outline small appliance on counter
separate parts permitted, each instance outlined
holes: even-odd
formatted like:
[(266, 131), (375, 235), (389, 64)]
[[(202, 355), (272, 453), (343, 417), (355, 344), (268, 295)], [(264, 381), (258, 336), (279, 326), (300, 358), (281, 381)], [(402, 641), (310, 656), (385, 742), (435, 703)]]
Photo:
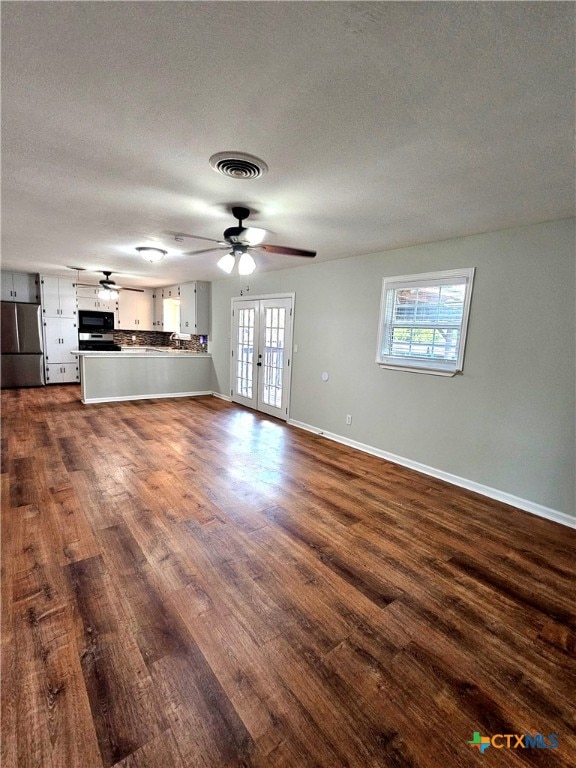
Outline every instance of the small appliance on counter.
[(1, 302), (1, 388), (43, 386), (45, 382), (44, 375), (43, 346), (40, 305), (36, 304), (12, 302)]
[(113, 334), (96, 332), (92, 333), (83, 332), (79, 332), (79, 350), (84, 351), (121, 351), (121, 347), (114, 343)]

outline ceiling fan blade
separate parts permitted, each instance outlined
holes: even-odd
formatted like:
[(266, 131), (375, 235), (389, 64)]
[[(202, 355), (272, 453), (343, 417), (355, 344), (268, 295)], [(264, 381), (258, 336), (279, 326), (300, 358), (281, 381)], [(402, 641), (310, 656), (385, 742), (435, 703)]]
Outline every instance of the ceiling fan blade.
[(221, 241), (206, 237), (182, 232), (178, 231), (164, 231), (164, 234), (167, 234), (175, 238), (181, 237), (183, 238), (187, 238), (205, 240), (210, 242), (214, 242), (219, 243)]
[(211, 252), (223, 250), (230, 250), (231, 246), (227, 245), (223, 245), (225, 246), (213, 247), (209, 248), (195, 251), (185, 252), (179, 255), (185, 256), (196, 255)]
[(122, 290), (138, 292), (144, 292), (144, 289), (140, 289), (120, 286), (115, 283), (110, 283), (107, 285), (102, 285), (102, 283), (95, 284), (91, 283), (81, 283), (79, 282), (75, 284), (82, 287), (99, 288), (105, 288), (109, 287), (113, 290), (119, 291)]
[(262, 244), (254, 247), (258, 250), (274, 254), (305, 257), (314, 258), (317, 252), (281, 246), (268, 244)]

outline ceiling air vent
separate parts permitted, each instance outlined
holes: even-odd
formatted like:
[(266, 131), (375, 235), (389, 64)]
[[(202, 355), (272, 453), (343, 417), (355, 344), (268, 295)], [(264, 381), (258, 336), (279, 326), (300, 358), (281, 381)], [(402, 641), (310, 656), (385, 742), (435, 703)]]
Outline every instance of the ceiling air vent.
[(219, 173), (225, 176), (238, 179), (252, 179), (261, 177), (268, 169), (266, 163), (260, 159), (247, 153), (229, 151), (231, 152), (220, 152), (213, 155), (209, 161), (212, 168)]

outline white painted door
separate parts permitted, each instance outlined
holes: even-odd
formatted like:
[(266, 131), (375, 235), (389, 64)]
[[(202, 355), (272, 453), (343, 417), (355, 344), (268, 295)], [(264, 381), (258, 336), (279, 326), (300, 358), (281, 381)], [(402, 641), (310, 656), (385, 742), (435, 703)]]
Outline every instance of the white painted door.
[(44, 351), (46, 364), (59, 363), (76, 363), (76, 357), (71, 351), (78, 348), (78, 333), (76, 324), (74, 320), (67, 318), (46, 318), (44, 321)]
[(287, 420), (289, 407), (292, 343), (293, 301), (291, 297), (239, 300), (233, 302), (232, 380), (232, 400), (281, 419)]

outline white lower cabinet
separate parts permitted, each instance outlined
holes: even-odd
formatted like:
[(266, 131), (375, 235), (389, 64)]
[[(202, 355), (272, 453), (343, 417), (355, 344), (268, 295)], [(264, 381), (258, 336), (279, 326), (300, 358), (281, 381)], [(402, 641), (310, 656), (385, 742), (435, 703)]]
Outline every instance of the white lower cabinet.
[(78, 334), (76, 320), (67, 318), (50, 318), (45, 319), (43, 323), (44, 337), (44, 357), (46, 369), (46, 383), (55, 383), (74, 382), (79, 380), (78, 361), (72, 350), (78, 348)]
[(77, 361), (76, 363), (65, 363), (63, 364), (57, 363), (46, 364), (46, 384), (76, 382), (80, 381), (79, 368)]

